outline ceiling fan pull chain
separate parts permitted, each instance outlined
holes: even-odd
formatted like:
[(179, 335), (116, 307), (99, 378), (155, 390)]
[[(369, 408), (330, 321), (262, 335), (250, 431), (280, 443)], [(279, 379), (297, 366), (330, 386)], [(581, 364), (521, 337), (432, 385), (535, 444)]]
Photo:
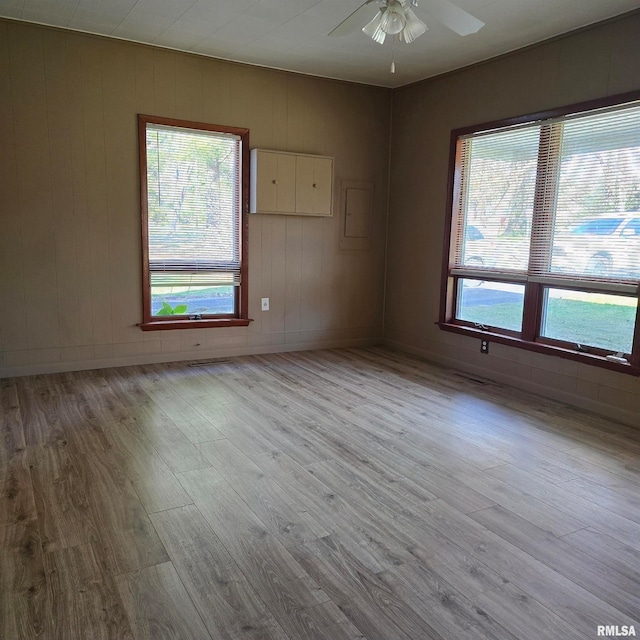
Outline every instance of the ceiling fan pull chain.
[[(393, 39), (392, 42), (392, 59), (391, 63), (390, 72), (394, 75), (396, 70), (395, 67), (395, 39)], [(398, 36), (400, 39), (400, 34)]]

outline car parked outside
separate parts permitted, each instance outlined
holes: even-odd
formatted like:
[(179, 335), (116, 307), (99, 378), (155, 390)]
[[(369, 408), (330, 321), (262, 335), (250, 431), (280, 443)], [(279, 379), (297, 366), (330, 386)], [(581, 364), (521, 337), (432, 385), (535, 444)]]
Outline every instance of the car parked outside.
[(575, 224), (566, 232), (555, 236), (552, 249), (552, 272), (599, 277), (620, 277), (626, 279), (640, 279), (640, 212), (620, 212), (596, 217), (588, 217)]
[(463, 266), (491, 269), (496, 268), (503, 270), (511, 270), (526, 271), (528, 262), (528, 238), (522, 237), (514, 237), (496, 234), (494, 229), (489, 228), (488, 233), (480, 230), (477, 226), (469, 224), (465, 226), (463, 250)]

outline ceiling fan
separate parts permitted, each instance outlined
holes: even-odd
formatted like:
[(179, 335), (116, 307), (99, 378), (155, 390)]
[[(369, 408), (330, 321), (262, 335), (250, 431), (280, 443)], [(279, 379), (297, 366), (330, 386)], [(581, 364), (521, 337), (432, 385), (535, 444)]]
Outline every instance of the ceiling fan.
[[(387, 35), (394, 36), (408, 44), (427, 31), (427, 25), (417, 17), (413, 9), (418, 7), (418, 0), (367, 0), (333, 29), (328, 35), (334, 37), (342, 36), (351, 33), (360, 27), (363, 32), (379, 44), (383, 44)], [(427, 13), (432, 17), (460, 35), (465, 36), (476, 32), (483, 27), (484, 23), (448, 0), (428, 0)], [(365, 25), (361, 26), (374, 3), (380, 5), (379, 9), (374, 17)]]

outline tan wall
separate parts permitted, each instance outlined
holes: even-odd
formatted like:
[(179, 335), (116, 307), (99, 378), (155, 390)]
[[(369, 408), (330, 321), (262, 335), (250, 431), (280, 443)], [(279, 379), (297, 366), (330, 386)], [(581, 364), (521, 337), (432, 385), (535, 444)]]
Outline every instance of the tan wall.
[(442, 252), (446, 207), (450, 131), (456, 128), (640, 89), (640, 15), (636, 14), (471, 68), (397, 91), (394, 95), (391, 162), (391, 188), (385, 334), (387, 342), (438, 361), (488, 377), (591, 408), (640, 425), (640, 379), (554, 357), (532, 353), (491, 343), (489, 355), (480, 355), (479, 340), (440, 331), (434, 324), (438, 317)]
[[(0, 20), (0, 374), (7, 375), (167, 359), (177, 359), (363, 342), (381, 338), (391, 95), (389, 91), (256, 68), (123, 42)], [(339, 196), (341, 179), (375, 181), (376, 189), (372, 249), (356, 251), (339, 249), (339, 215), (331, 219), (256, 215), (250, 218), (249, 285), (250, 316), (256, 320), (247, 328), (143, 332), (135, 325), (142, 320), (137, 138), (137, 112), (250, 128), (251, 147), (335, 156), (335, 188)], [(271, 311), (260, 312), (260, 297), (271, 297)]]

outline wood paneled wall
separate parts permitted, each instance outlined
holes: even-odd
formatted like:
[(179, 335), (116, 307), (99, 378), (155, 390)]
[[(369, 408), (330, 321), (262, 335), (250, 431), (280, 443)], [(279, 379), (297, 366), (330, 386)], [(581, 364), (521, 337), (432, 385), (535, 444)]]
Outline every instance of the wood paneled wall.
[[(9, 21), (0, 21), (0, 374), (9, 375), (165, 359), (179, 359), (375, 341), (382, 337), (382, 321), (391, 95), (389, 91), (224, 62), (156, 48)], [(335, 156), (337, 208), (341, 179), (375, 181), (376, 189), (372, 249), (350, 252), (339, 247), (339, 215), (326, 219), (256, 215), (250, 218), (249, 291), (251, 325), (247, 328), (143, 332), (135, 325), (142, 320), (140, 237), (136, 120), (137, 112), (250, 128), (251, 147)], [(271, 297), (271, 311), (260, 311), (260, 297)]]
[(640, 89), (640, 58), (638, 44), (640, 13), (636, 13), (470, 68), (394, 92), (391, 162), (391, 186), (385, 334), (388, 343), (455, 367), (592, 409), (640, 426), (640, 379), (549, 356), (491, 343), (489, 356), (481, 354), (479, 340), (440, 331), (437, 325), (446, 206), (450, 133), (452, 129)]

